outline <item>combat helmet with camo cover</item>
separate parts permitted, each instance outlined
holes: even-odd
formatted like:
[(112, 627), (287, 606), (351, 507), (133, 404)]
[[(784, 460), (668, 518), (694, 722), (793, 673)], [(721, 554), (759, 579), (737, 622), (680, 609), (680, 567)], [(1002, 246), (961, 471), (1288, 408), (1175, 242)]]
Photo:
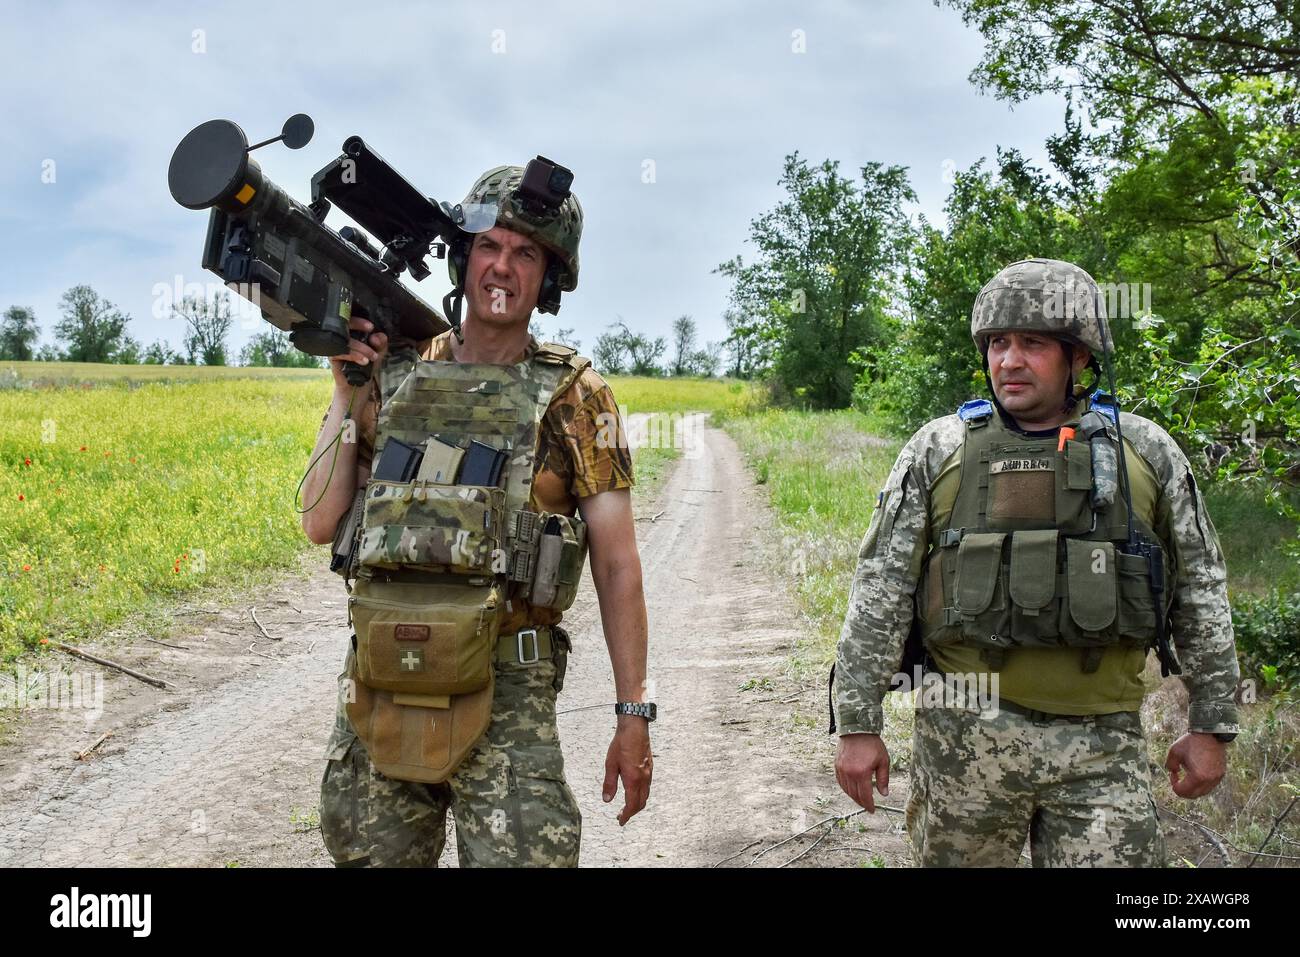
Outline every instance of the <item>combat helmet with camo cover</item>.
[(1032, 257), (1008, 265), (983, 286), (976, 298), (971, 317), (971, 336), (983, 352), (986, 338), (993, 331), (1022, 332), (1034, 331), (1074, 341), (1086, 346), (1098, 357), (1113, 349), (1100, 289), (1095, 281), (1085, 270), (1069, 262)]
[[(555, 285), (555, 295), (548, 297), (545, 279), (538, 303), (539, 312), (553, 312), (558, 310), (559, 293), (576, 290), (579, 270), (579, 250), (583, 221), (582, 208), (576, 196), (569, 192), (555, 213), (531, 208), (519, 191), (526, 169), (520, 166), (497, 166), (483, 173), (471, 188), (461, 205), (465, 208), (496, 206), (495, 224), (520, 233), (538, 242), (554, 257), (554, 268), (549, 270), (547, 278)], [(453, 257), (448, 263), (452, 282), (459, 285), (464, 265)]]

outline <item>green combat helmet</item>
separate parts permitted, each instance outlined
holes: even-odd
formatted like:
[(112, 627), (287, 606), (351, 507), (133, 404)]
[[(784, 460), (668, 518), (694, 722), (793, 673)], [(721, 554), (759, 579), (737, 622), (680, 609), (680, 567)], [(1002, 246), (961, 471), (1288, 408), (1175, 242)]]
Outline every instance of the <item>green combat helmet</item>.
[(1100, 289), (1095, 281), (1086, 271), (1071, 263), (1052, 259), (1033, 258), (1016, 262), (1004, 268), (979, 291), (971, 314), (971, 335), (977, 347), (984, 351), (984, 337), (994, 331), (1034, 331), (1072, 340), (1088, 347), (1096, 358), (1108, 354), (1113, 348)]
[[(448, 258), (448, 272), (457, 294), (463, 290), (472, 235), (500, 225), (537, 241), (551, 255), (539, 292), (537, 310), (543, 313), (558, 314), (561, 293), (573, 291), (577, 284), (579, 268), (578, 251), (583, 221), (582, 209), (577, 197), (569, 191), (572, 172), (539, 155), (526, 166), (500, 166), (489, 170), (478, 178), (461, 205), (466, 241), (454, 245)], [(459, 335), (459, 304), (457, 300), (453, 325)]]

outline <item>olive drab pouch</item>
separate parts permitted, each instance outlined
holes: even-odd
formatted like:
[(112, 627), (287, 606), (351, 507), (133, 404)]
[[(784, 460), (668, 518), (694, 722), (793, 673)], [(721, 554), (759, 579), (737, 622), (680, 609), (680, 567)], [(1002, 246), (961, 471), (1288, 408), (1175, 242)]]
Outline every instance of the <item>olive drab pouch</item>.
[(1112, 632), (1117, 612), (1117, 575), (1114, 543), (1075, 539), (1066, 541), (1068, 602), (1068, 620), (1063, 617), (1062, 626), (1069, 632), (1075, 633), (1076, 645), (1100, 639)]
[(349, 600), (350, 623), (358, 637), (356, 660), (359, 679), (370, 687), (395, 692), (428, 695), (462, 694), (479, 690), (489, 682), (498, 633), (502, 598), (499, 584), (489, 578), (473, 584), (386, 582), (358, 579)]
[[(432, 443), (441, 468), (416, 470), (413, 481), (372, 480), (366, 485), (349, 613), (356, 634), (355, 677), (359, 692), (347, 711), (377, 770), (396, 779), (434, 783), (447, 779), (490, 724), (496, 643), (509, 598), (522, 587), (542, 590), (551, 601), (569, 607), (586, 553), (585, 525), (566, 516), (535, 516), (528, 526), (537, 533), (526, 542), (518, 539), (519, 515), (527, 516), (541, 421), (553, 397), (587, 366), (568, 349), (547, 344), (520, 363), (505, 366), (425, 360), (401, 352), (380, 369), (381, 398), (374, 454), (377, 462), (388, 444), (397, 442), (428, 455)], [(491, 457), (500, 469), (467, 470), (470, 449)], [(516, 576), (526, 567), (526, 582)]]
[(345, 705), (349, 722), (366, 749), (371, 764), (378, 772), (393, 779), (430, 783), (446, 781), (478, 742), (490, 723), (494, 689), (493, 672), (489, 669), (487, 683), (476, 692), (447, 696), (417, 696), (372, 688), (362, 680), (355, 664), (350, 674), (353, 696)]

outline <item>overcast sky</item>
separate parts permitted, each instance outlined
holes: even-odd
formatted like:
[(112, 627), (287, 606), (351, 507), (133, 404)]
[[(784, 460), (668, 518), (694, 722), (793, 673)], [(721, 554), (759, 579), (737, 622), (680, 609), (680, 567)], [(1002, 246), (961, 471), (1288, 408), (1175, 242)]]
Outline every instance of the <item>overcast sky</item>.
[[(306, 111), (316, 120), (316, 139), (296, 153), (276, 144), (257, 152), (265, 174), (300, 200), (308, 201), (310, 175), (338, 155), (344, 138), (359, 133), (427, 195), (457, 202), (482, 170), (503, 163), (522, 164), (539, 152), (571, 168), (586, 215), (579, 286), (544, 327), (570, 326), (586, 347), (619, 315), (635, 330), (666, 335), (675, 316), (693, 314), (705, 339), (722, 339), (729, 284), (711, 270), (747, 247), (748, 223), (777, 202), (783, 156), (796, 150), (809, 160), (835, 159), (847, 173), (871, 160), (908, 166), (921, 211), (938, 222), (948, 187), (943, 174), (1010, 145), (1043, 162), (1043, 141), (1061, 126), (1062, 104), (1044, 98), (1011, 108), (975, 90), (967, 80), (983, 42), (955, 13), (921, 0), (879, 2), (567, 3), (366, 3), (316, 1), (312, 3), (40, 3), (8, 15), (0, 39), (7, 148), (0, 152), (0, 306), (32, 305), (48, 343), (64, 289), (87, 282), (133, 317), (129, 331), (145, 345), (163, 337), (179, 348), (184, 330), (179, 321), (156, 317), (155, 285), (217, 281), (198, 267), (207, 214), (183, 210), (169, 196), (165, 175), (172, 150), (190, 128), (210, 118), (235, 119), (254, 142), (277, 134), (287, 115)], [(441, 263), (414, 289), (436, 304), (449, 287)], [(233, 331), (234, 354), (262, 325), (259, 319)], [(655, 181), (643, 182), (650, 159)]]

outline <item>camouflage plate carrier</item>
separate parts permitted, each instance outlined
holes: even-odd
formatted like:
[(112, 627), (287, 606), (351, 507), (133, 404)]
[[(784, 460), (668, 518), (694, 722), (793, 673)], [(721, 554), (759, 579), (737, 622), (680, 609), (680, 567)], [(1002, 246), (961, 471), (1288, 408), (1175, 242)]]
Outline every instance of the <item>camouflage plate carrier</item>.
[(528, 511), (541, 421), (553, 397), (565, 391), (590, 362), (567, 347), (547, 343), (522, 362), (507, 366), (423, 360), (412, 348), (397, 349), (385, 358), (380, 376), (381, 403), (373, 459), (378, 463), (388, 442), (395, 439), (417, 447), (437, 438), (464, 449), (474, 440), (508, 452), (499, 487), (371, 479), (364, 488), (355, 567), (348, 569), (350, 622), (355, 631), (354, 700), (347, 702), (347, 715), (377, 771), (394, 779), (433, 783), (449, 778), (491, 721), (494, 663), (500, 622), (511, 598), (526, 598), (535, 606), (563, 611), (574, 601), (586, 553), (586, 527), (577, 517)]

